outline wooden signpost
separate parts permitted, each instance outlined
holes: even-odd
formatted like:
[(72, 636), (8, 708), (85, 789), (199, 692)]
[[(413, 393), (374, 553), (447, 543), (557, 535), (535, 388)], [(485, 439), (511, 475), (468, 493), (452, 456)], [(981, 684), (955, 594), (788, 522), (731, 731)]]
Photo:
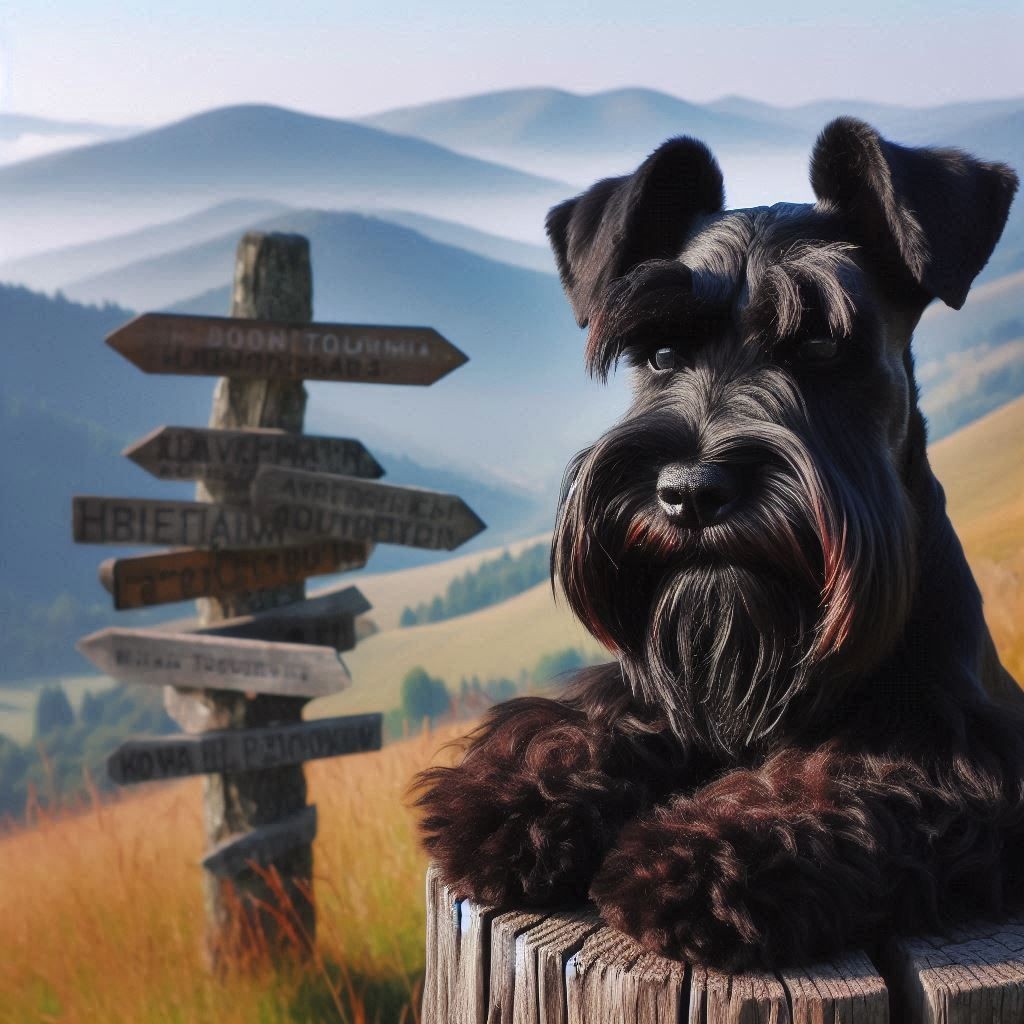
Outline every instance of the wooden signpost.
[(295, 434), (273, 429), (225, 430), (162, 426), (127, 448), (121, 453), (157, 478), (176, 480), (214, 480), (237, 484), (248, 484), (261, 466), (266, 465), (376, 479), (383, 475), (383, 468), (361, 443), (355, 440)]
[(100, 582), (112, 595), (115, 608), (120, 610), (171, 603), (205, 597), (222, 597), (241, 592), (265, 590), (300, 583), (310, 577), (361, 568), (368, 558), (373, 546), (362, 542), (325, 541), (295, 547), (255, 550), (182, 549), (135, 557), (105, 560), (99, 568)]
[(168, 633), (153, 629), (129, 629), (107, 628), (79, 640), (78, 650), (104, 673), (116, 679), (153, 685), (225, 690), (311, 698), (330, 695), (348, 687), (352, 682), (334, 647), (264, 641), (223, 636)]
[(188, 735), (127, 741), (109, 757), (109, 775), (122, 785), (203, 774), (207, 855), (203, 858), (208, 952), (213, 967), (226, 966), (258, 935), (261, 947), (276, 953), (309, 953), (315, 938), (312, 862), (317, 810), (307, 804), (305, 761), (380, 749), (382, 714), (303, 721), (307, 701), (351, 684), (338, 653), (356, 645), (355, 619), (370, 606), (353, 586), (306, 601), (304, 579), (363, 566), (377, 542), (451, 549), (485, 528), (474, 512), (455, 496), (374, 482), (384, 470), (358, 440), (304, 435), (305, 379), (429, 386), (466, 362), (466, 356), (431, 328), (312, 323), (312, 283), (308, 241), (301, 236), (249, 233), (239, 243), (230, 318), (145, 313), (110, 335), (107, 343), (147, 373), (219, 376), (208, 427), (162, 426), (125, 450), (125, 455), (160, 480), (197, 480), (196, 502), (80, 495), (73, 499), (73, 536), (81, 543), (165, 546), (173, 550), (107, 560), (99, 574), (119, 610), (196, 599), (199, 613), (196, 627), (103, 630), (81, 640), (78, 648), (102, 670), (121, 680), (165, 686), (165, 707)]
[(355, 645), (355, 618), (371, 609), (370, 604), (357, 588), (349, 587), (294, 604), (251, 615), (227, 619), (196, 631), (202, 634), (244, 638), (249, 637), (282, 642), (329, 646), (338, 651), (351, 650)]
[(255, 318), (243, 323), (233, 318), (147, 313), (127, 323), (107, 337), (108, 344), (146, 373), (221, 376), (237, 379), (316, 380), (413, 385), (431, 385), (467, 361), (467, 357), (432, 328), (274, 321)]
[(211, 731), (200, 735), (132, 739), (122, 744), (107, 758), (108, 774), (119, 784), (131, 784), (217, 772), (261, 771), (289, 764), (299, 764), (306, 761), (380, 749), (382, 741), (382, 714), (373, 713), (315, 720), (293, 725), (260, 729)]
[(287, 536), (331, 536), (339, 539), (362, 540), (432, 549), (455, 549), (484, 529), (485, 525), (460, 497), (418, 488), (396, 486), (342, 476), (265, 467), (257, 473), (252, 486), (252, 504), (267, 522)]

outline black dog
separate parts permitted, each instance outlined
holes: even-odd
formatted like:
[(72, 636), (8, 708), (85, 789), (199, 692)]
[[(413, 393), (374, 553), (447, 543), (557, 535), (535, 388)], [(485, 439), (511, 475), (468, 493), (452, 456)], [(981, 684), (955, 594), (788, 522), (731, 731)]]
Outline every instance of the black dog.
[(607, 180), (551, 211), (547, 223), (562, 279), (581, 326), (589, 325), (587, 364), (603, 378), (621, 358), (633, 365), (635, 398), (629, 414), (569, 467), (553, 547), (553, 571), (576, 614), (618, 661), (580, 674), (562, 700), (521, 698), (494, 708), (457, 768), (432, 770), (420, 779), (424, 843), (456, 893), (490, 904), (547, 904), (593, 897), (605, 919), (656, 951), (726, 968), (798, 962), (899, 930), (932, 928), (957, 917), (997, 912), (1024, 896), (1024, 720), (984, 623), (981, 601), (928, 462), (910, 348), (911, 334), (926, 304), (935, 297), (958, 309), (1001, 234), (1018, 180), (1009, 169), (950, 150), (909, 149), (890, 143), (862, 122), (841, 118), (825, 128), (814, 149), (810, 174), (818, 203), (724, 212), (720, 170), (703, 144), (684, 137), (666, 142), (632, 176)]

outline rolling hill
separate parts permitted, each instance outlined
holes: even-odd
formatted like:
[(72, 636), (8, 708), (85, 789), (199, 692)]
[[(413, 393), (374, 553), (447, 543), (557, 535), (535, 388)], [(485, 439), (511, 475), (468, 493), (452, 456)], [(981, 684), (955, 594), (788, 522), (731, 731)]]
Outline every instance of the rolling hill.
[(385, 206), (477, 221), (483, 226), (515, 223), (526, 215), (540, 219), (544, 208), (567, 194), (566, 185), (456, 153), (420, 139), (402, 137), (357, 123), (312, 116), (272, 106), (252, 105), (220, 108), (124, 139), (103, 142), (0, 167), (0, 225), (9, 259), (56, 244), (74, 244), (113, 231), (134, 229), (172, 213), (181, 216), (223, 200), (245, 198), (333, 206)]
[[(38, 254), (0, 264), (0, 280), (25, 285), (38, 290), (62, 289), (69, 294), (68, 284), (82, 278), (90, 278), (119, 267), (204, 241), (230, 231), (241, 233), (251, 225), (285, 210), (284, 204), (258, 200), (228, 200), (190, 215), (151, 225), (136, 231), (103, 237), (83, 244), (47, 250)], [(112, 298), (110, 294), (99, 295), (100, 302)]]

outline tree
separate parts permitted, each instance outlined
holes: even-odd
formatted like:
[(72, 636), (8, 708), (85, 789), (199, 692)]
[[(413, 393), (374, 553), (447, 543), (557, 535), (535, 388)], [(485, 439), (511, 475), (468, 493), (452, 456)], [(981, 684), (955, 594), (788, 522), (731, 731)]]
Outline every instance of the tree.
[(410, 627), (418, 624), (418, 617), (415, 611), (407, 605), (403, 610), (400, 617), (400, 627)]
[(421, 666), (416, 666), (408, 672), (402, 680), (401, 691), (401, 707), (404, 715), (414, 727), (427, 718), (432, 722), (438, 717), (449, 712), (451, 707), (451, 697), (442, 679), (431, 677)]
[(59, 728), (72, 725), (74, 721), (74, 713), (64, 689), (59, 685), (45, 687), (40, 691), (37, 701), (35, 712), (35, 738), (40, 738)]
[(539, 683), (549, 682), (557, 677), (584, 667), (585, 661), (580, 651), (575, 648), (567, 648), (545, 654), (539, 658), (533, 673), (535, 680)]

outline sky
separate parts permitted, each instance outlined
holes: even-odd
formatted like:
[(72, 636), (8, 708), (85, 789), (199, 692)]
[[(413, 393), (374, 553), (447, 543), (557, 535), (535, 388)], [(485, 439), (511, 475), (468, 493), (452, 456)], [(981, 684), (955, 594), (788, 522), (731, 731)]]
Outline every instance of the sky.
[(552, 0), (434, 0), (424, 3), (233, 0), (176, 0), (172, 4), (115, 0), (0, 0), (0, 111), (128, 125), (155, 125), (209, 108), (240, 102), (269, 102), (329, 116), (355, 116), (402, 105), (502, 88), (547, 84), (585, 93), (627, 85), (644, 85), (697, 101), (738, 93), (785, 106), (819, 98), (873, 99), (915, 105), (1024, 94), (1020, 42), (1024, 37), (1024, 0), (860, 0), (772, 3), (756, 0), (556, 2)]

